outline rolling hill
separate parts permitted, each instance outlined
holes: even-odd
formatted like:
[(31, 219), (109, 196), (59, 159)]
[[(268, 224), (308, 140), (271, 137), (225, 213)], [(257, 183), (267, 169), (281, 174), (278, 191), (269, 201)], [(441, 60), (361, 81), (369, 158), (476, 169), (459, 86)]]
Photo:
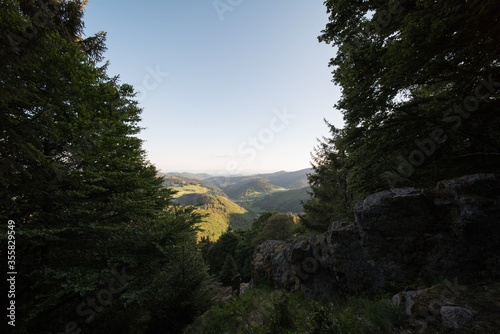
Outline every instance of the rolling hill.
[(307, 175), (308, 173), (312, 173), (314, 171), (311, 169), (303, 169), (296, 171), (292, 172), (288, 172), (282, 171), (276, 173), (256, 175), (258, 177), (262, 178), (266, 180), (270, 183), (287, 189), (291, 189), (302, 188), (308, 186)]
[(163, 175), (164, 180), (163, 185), (167, 187), (177, 191), (176, 198), (186, 194), (207, 194), (209, 195), (226, 197), (228, 196), (219, 188), (212, 185), (196, 179), (193, 179), (181, 176), (169, 175)]
[(202, 214), (209, 214), (200, 226), (204, 231), (198, 232), (198, 237), (207, 236), (213, 241), (217, 240), (227, 229), (230, 225), (234, 229), (245, 229), (251, 226), (253, 219), (253, 215), (248, 212), (247, 210), (235, 203), (231, 202), (228, 198), (220, 196), (214, 196), (207, 194), (200, 194), (192, 193), (183, 195), (176, 199), (176, 202), (182, 205), (199, 205), (197, 211)]
[(238, 184), (242, 185), (253, 180), (263, 180), (273, 185), (287, 189), (291, 189), (302, 188), (308, 186), (307, 174), (312, 172), (312, 169), (302, 169), (302, 170), (291, 172), (282, 171), (274, 173), (251, 175), (253, 176), (230, 176), (226, 177), (222, 176), (214, 176), (204, 179), (205, 182), (218, 187), (226, 191), (231, 186)]
[(214, 186), (221, 188), (221, 189), (226, 188), (232, 185), (245, 183), (259, 178), (255, 176), (238, 176), (234, 175), (232, 176), (212, 176), (206, 179), (204, 179), (204, 182), (208, 183)]
[(310, 187), (304, 187), (304, 188), (288, 190), (284, 191), (278, 191), (264, 196), (257, 199), (251, 203), (251, 209), (256, 213), (260, 213), (266, 211), (274, 211), (282, 213), (299, 213), (303, 212), (303, 208), (301, 201), (306, 201), (309, 197), (308, 191), (310, 191)]
[(247, 182), (243, 182), (230, 185), (224, 188), (224, 190), (228, 196), (232, 199), (241, 199), (250, 197), (257, 194), (266, 193), (279, 190), (284, 190), (284, 188), (277, 186), (266, 181), (262, 179), (254, 179)]

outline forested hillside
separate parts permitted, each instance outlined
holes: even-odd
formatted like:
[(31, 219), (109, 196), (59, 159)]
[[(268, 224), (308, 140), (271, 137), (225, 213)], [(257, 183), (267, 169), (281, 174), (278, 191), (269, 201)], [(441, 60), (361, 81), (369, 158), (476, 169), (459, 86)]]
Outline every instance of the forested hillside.
[(285, 189), (260, 179), (253, 179), (249, 181), (237, 183), (224, 187), (224, 191), (227, 193), (230, 198), (235, 199), (242, 199), (253, 195), (275, 191)]
[(305, 186), (304, 188), (281, 191), (275, 192), (271, 194), (266, 195), (252, 202), (252, 207), (257, 208), (261, 211), (273, 211), (282, 212), (301, 213), (304, 211), (302, 202), (306, 201), (309, 197), (310, 188)]
[(260, 177), (272, 184), (288, 189), (292, 189), (301, 188), (308, 186), (307, 174), (311, 173), (314, 170), (310, 169), (303, 169), (298, 171), (288, 172), (282, 171), (270, 174), (260, 174), (255, 176)]
[(206, 194), (192, 193), (194, 194), (186, 194), (176, 198), (176, 202), (182, 205), (197, 206), (196, 212), (203, 215), (207, 214), (197, 226), (202, 230), (197, 233), (199, 239), (207, 236), (210, 240), (215, 241), (230, 227), (234, 229), (246, 229), (250, 227), (253, 219), (253, 215), (237, 204), (232, 202), (225, 197), (219, 196), (214, 196)]
[(179, 197), (180, 196), (191, 193), (206, 194), (214, 196), (218, 196), (227, 197), (227, 195), (219, 188), (212, 185), (199, 180), (190, 178), (183, 176), (176, 176), (164, 175), (163, 178), (163, 185), (166, 187), (176, 191), (175, 196)]

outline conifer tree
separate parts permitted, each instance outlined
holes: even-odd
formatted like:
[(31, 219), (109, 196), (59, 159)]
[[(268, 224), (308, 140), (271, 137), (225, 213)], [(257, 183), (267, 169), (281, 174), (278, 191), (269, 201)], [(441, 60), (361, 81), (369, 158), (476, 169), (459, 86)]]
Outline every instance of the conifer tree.
[(287, 214), (279, 213), (278, 214), (272, 215), (267, 221), (261, 232), (256, 236), (254, 240), (254, 244), (258, 245), (267, 240), (286, 240), (292, 236), (292, 230), (296, 222), (295, 216)]
[(224, 264), (220, 272), (219, 276), (220, 280), (223, 285), (227, 286), (231, 285), (232, 281), (232, 278), (238, 273), (236, 263), (232, 255), (228, 254), (227, 255)]
[[(146, 160), (141, 140), (137, 136), (141, 110), (134, 99), (135, 94), (132, 87), (108, 76), (105, 67), (96, 65), (103, 57), (105, 33), (82, 39), (84, 1), (28, 0), (19, 1), (7, 0), (0, 2), (0, 124), (0, 217), (16, 221), (17, 255), (20, 260), (16, 268), (18, 275), (16, 295), (18, 323), (16, 329), (21, 333), (64, 332), (68, 323), (81, 330), (96, 333), (127, 331), (131, 321), (142, 314), (153, 314), (157, 323), (169, 318), (173, 309), (183, 310), (183, 320), (179, 324), (201, 312), (211, 302), (206, 288), (209, 278), (195, 250), (196, 228), (201, 219), (192, 209), (174, 205), (171, 190), (164, 188), (155, 168)], [(165, 277), (171, 268), (181, 265), (182, 279), (177, 276), (168, 278), (162, 291), (158, 289), (158, 277)], [(179, 290), (173, 295), (168, 293), (182, 282), (190, 289)], [(172, 257), (180, 248), (191, 249), (184, 256)], [(6, 239), (2, 234), (0, 245), (6, 250)], [(110, 289), (117, 286), (117, 277), (121, 278), (121, 288)], [(97, 300), (99, 304), (91, 306)]]
[(228, 254), (234, 257), (237, 246), (240, 240), (239, 236), (232, 230), (228, 229), (210, 248), (208, 252), (207, 258), (210, 269), (213, 274), (218, 274), (221, 270)]
[(347, 220), (351, 219), (351, 212), (353, 199), (351, 194), (348, 189), (348, 185), (347, 172), (345, 168), (346, 153), (341, 147), (342, 131), (327, 123), (329, 127), (332, 138), (324, 138), (315, 149), (312, 159), (313, 173), (308, 175), (308, 181), (311, 187), (310, 198), (303, 203), (305, 215), (301, 217), (302, 222), (308, 227), (321, 232), (325, 231), (332, 222), (339, 220)]

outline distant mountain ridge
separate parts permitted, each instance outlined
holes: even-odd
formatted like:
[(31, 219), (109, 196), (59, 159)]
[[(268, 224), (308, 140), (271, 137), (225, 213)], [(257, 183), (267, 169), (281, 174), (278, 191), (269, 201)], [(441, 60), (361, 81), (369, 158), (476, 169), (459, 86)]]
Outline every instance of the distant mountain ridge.
[(266, 193), (272, 191), (280, 190), (284, 190), (284, 188), (278, 186), (270, 183), (262, 179), (253, 179), (247, 182), (236, 183), (223, 188), (223, 189), (228, 196), (233, 199), (240, 199), (243, 197), (250, 195), (254, 193)]
[(163, 175), (174, 176), (179, 176), (188, 178), (193, 179), (199, 180), (203, 180), (212, 176), (211, 174), (203, 173), (199, 173), (181, 172), (170, 172), (166, 173), (162, 173)]
[(263, 180), (273, 185), (287, 189), (293, 189), (302, 188), (308, 186), (307, 174), (312, 173), (312, 169), (309, 168), (291, 172), (281, 171), (273, 173), (259, 174), (248, 176), (212, 176), (202, 180), (205, 182), (223, 189), (223, 190), (231, 185), (259, 179)]
[(288, 172), (282, 171), (270, 174), (265, 174), (255, 175), (262, 178), (268, 180), (269, 183), (288, 189), (292, 189), (301, 188), (308, 186), (307, 174), (311, 173), (314, 171), (310, 168), (304, 169), (292, 172)]

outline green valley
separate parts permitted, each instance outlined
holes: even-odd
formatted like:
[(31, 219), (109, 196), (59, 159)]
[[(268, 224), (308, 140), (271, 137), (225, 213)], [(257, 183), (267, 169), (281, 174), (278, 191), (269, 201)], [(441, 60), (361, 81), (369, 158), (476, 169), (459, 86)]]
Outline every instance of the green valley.
[[(308, 169), (292, 172), (286, 172), (282, 171), (270, 174), (261, 174), (249, 176), (234, 176), (230, 177), (212, 176), (207, 174), (175, 173), (161, 174), (164, 186), (175, 191), (176, 202), (182, 205), (197, 206), (196, 212), (206, 215), (199, 227), (204, 231), (198, 232), (198, 238), (207, 237), (214, 241), (230, 227), (234, 229), (247, 229), (251, 224), (252, 219), (267, 211), (286, 213), (288, 212), (299, 213), (303, 211), (301, 203), (308, 198), (307, 187), (292, 188), (296, 185), (302, 185), (306, 182)], [(188, 175), (196, 178), (185, 177)]]
[(242, 200), (254, 197), (260, 194), (265, 193), (270, 193), (275, 191), (284, 190), (286, 189), (275, 185), (268, 182), (264, 180), (259, 179), (255, 179), (248, 182), (238, 183), (222, 188), (228, 195), (231, 198), (237, 200)]
[(204, 237), (208, 237), (213, 241), (217, 240), (229, 227), (236, 229), (247, 229), (251, 225), (253, 218), (253, 214), (237, 204), (232, 202), (228, 198), (221, 196), (214, 196), (207, 194), (196, 194), (192, 193), (183, 195), (177, 198), (176, 202), (182, 205), (198, 206), (197, 212), (207, 216), (203, 218), (203, 222), (199, 226), (203, 230), (198, 233), (198, 239)]

